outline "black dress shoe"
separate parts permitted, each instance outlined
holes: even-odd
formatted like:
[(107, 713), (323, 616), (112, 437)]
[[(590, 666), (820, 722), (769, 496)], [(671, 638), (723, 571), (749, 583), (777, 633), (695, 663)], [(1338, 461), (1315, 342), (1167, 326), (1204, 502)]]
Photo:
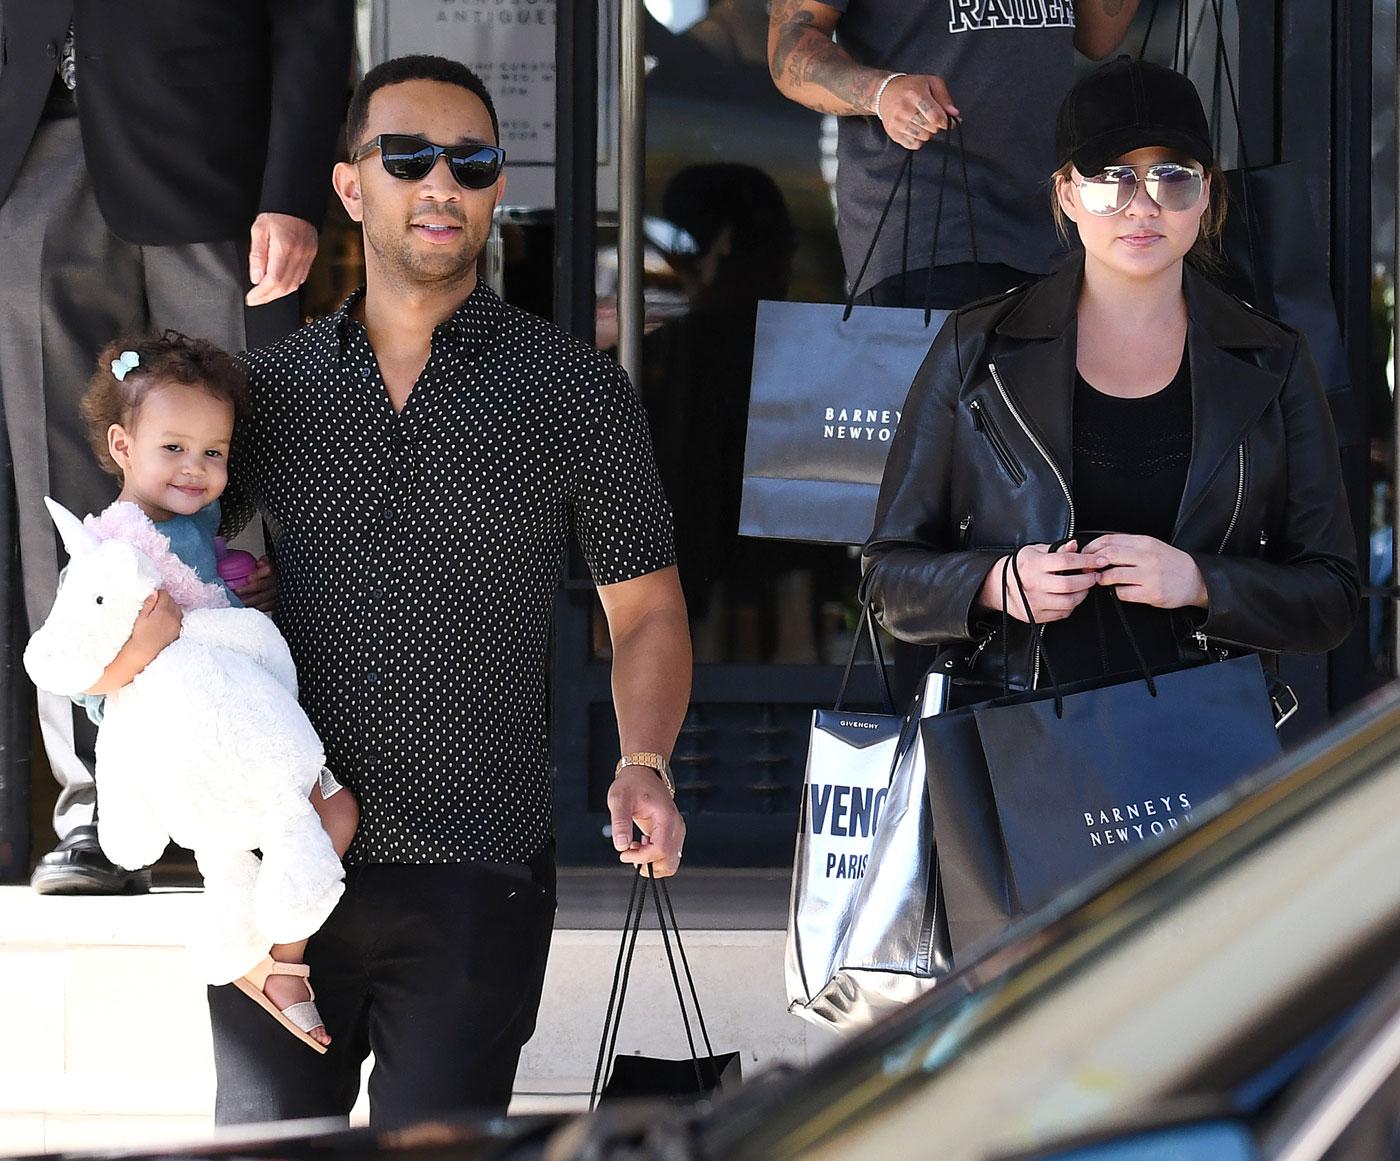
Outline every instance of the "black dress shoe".
[(31, 877), (31, 885), (37, 893), (49, 895), (93, 895), (143, 893), (150, 889), (151, 873), (149, 869), (130, 871), (118, 867), (105, 857), (100, 848), (95, 824), (77, 827), (52, 850), (41, 858)]

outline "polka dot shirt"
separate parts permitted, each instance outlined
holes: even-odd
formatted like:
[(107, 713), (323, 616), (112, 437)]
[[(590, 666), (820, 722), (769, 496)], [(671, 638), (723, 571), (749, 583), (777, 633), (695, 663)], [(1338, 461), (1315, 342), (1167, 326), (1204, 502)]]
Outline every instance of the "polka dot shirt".
[(572, 528), (596, 583), (619, 583), (674, 564), (672, 527), (639, 401), (618, 365), (551, 325), (506, 304), (482, 284), (432, 336), (430, 357), (402, 412), (393, 411), (364, 327), (350, 316), (362, 290), (331, 315), (245, 358), (252, 386), (252, 417), (238, 426), (225, 501), (226, 529), (238, 529), (260, 508), (268, 522), (279, 589), (278, 621), (298, 666), (301, 700), (326, 745), (329, 767), (359, 798), (361, 826), (348, 857), (351, 862), (437, 863), (472, 860), (523, 861), (537, 854), (553, 835), (546, 714), (550, 616)]

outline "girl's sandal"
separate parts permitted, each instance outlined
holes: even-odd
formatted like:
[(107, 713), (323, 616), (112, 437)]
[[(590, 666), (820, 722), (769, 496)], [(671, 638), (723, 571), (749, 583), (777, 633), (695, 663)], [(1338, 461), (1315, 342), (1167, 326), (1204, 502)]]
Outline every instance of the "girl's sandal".
[[(310, 969), (304, 964), (278, 962), (269, 955), (245, 975), (233, 982), (236, 987), (265, 1010), (290, 1033), (317, 1052), (324, 1054), (328, 1049), (309, 1035), (311, 1029), (324, 1024), (314, 1003), (315, 995), (309, 981)], [(310, 1000), (294, 1003), (284, 1010), (279, 1010), (263, 991), (268, 977), (275, 974), (301, 977), (306, 981)]]

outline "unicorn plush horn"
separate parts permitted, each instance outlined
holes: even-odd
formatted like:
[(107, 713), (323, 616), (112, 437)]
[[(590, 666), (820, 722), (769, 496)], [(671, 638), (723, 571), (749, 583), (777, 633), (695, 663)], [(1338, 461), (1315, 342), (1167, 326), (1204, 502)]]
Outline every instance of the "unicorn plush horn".
[(24, 655), (24, 665), (37, 686), (50, 692), (72, 695), (92, 688), (129, 638), (143, 603), (159, 585), (159, 572), (147, 557), (122, 541), (97, 539), (72, 512), (48, 497), (45, 501), (71, 558), (48, 620), (32, 637)]
[(71, 558), (76, 558), (84, 553), (95, 550), (100, 542), (83, 525), (81, 520), (54, 499), (46, 496), (44, 502), (59, 532), (66, 550)]

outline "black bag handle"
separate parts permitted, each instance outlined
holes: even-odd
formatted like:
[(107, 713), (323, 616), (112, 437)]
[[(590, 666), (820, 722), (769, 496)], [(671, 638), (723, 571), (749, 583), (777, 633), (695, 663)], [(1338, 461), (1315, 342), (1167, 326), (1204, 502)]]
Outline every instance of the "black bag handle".
[[(1008, 571), (1013, 577), (1029, 624), (1033, 631), (1033, 645), (1038, 648), (1053, 690), (1056, 718), (1063, 718), (1063, 695), (1061, 684), (1056, 677), (1049, 652), (1044, 645), (1044, 627), (1035, 620), (1020, 571), (1017, 551), (1010, 554), (1008, 566), (1003, 566), (1001, 579), (1002, 619), (1003, 689), (1009, 695), (1009, 655), (1008, 632), (1011, 618), (1008, 609)], [(1114, 593), (1095, 594), (1095, 599), (1107, 600), (1113, 608), (1126, 635), (1143, 679), (1151, 696), (1155, 698), (1158, 694), (1156, 683), (1141, 647), (1128, 621), (1120, 601)], [(1067, 541), (1061, 540), (1050, 546), (1050, 552), (1057, 551)]]
[[(1215, 67), (1217, 75), (1223, 74), (1236, 128), (1236, 139), (1240, 157), (1240, 168), (1247, 168), (1249, 163), (1243, 132), (1239, 101), (1229, 57), (1225, 50), (1222, 0), (1208, 0), (1208, 6), (1214, 19), (1216, 32), (1215, 51)], [(1191, 55), (1189, 31), (1186, 21), (1186, 5), (1184, 0), (1178, 0), (1178, 11), (1171, 66), (1175, 71), (1184, 72), (1189, 68)], [(1138, 60), (1144, 59), (1153, 28), (1160, 10), (1162, 0), (1154, 0), (1144, 37), (1139, 48)]]
[[(950, 144), (944, 149), (939, 182), (939, 194), (935, 212), (933, 237), (924, 296), (924, 326), (930, 325), (934, 266), (937, 254), (944, 198), (947, 187), (948, 163), (954, 145), (959, 155), (973, 264), (980, 284), (982, 268), (977, 249), (965, 150), (960, 119), (951, 118), (947, 133)], [(899, 189), (903, 183), (905, 195), (901, 273), (901, 286), (908, 272), (908, 245), (912, 211), (913, 151), (906, 151), (890, 190), (858, 273), (850, 284), (842, 317), (843, 322), (850, 319), (860, 287), (874, 254)]]
[(839, 712), (844, 705), (862, 635), (862, 630), (866, 630), (870, 641), (872, 657), (879, 679), (885, 712), (892, 715), (895, 711), (894, 703), (882, 648), (874, 616), (873, 598), (868, 597), (862, 607), (859, 622), (853, 635), (839, 690), (833, 710)]
[[(1248, 190), (1249, 184), (1244, 172), (1250, 167), (1234, 74), (1225, 46), (1222, 0), (1208, 0), (1216, 31), (1215, 52), (1215, 71), (1217, 96), (1219, 92), (1219, 78), (1223, 74), (1236, 129), (1236, 142), (1242, 174), (1239, 198), (1249, 262), (1248, 278), (1252, 300), (1256, 302), (1260, 299), (1256, 250), (1256, 219), (1252, 212)], [(1173, 47), (1172, 69), (1185, 73), (1190, 63), (1190, 49), (1185, 0), (1178, 0), (1178, 15)], [(1138, 59), (1143, 60), (1162, 0), (1154, 0), (1146, 32), (1139, 50)]]
[[(631, 969), (645, 906), (648, 883), (654, 883), (653, 899), (674, 988), (678, 1001), (699, 1094), (704, 1091), (704, 1078), (671, 942), (673, 932), (707, 1057), (713, 1060), (714, 1055), (688, 959), (684, 951), (679, 928), (665, 879), (655, 879), (652, 867), (648, 865), (643, 872), (634, 876), (617, 959), (590, 1095), (589, 1112), (595, 1108), (602, 1089), (605, 1062), (614, 1056)], [(663, 897), (671, 926), (668, 931), (666, 914), (661, 910)]]

